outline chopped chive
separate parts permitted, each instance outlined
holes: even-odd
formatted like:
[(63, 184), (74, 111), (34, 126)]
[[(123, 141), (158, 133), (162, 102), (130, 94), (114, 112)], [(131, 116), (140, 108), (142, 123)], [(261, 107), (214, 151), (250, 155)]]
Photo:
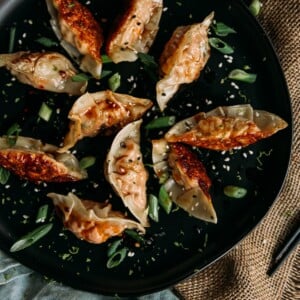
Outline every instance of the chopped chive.
[(45, 224), (40, 226), (27, 234), (23, 236), (12, 245), (10, 249), (10, 252), (14, 252), (22, 250), (30, 246), (36, 242), (43, 237), (52, 229), (53, 225), (52, 223), (48, 223), (50, 224)]
[(260, 12), (262, 5), (262, 3), (258, 0), (252, 0), (252, 1), (249, 6), (249, 9), (252, 14), (252, 15), (256, 17)]
[(225, 195), (231, 198), (238, 198), (236, 199), (242, 198), (247, 195), (247, 190), (244, 188), (237, 186), (231, 185), (227, 185), (229, 186), (225, 186), (223, 191)]
[(108, 269), (109, 268), (113, 268), (119, 265), (125, 258), (128, 250), (125, 247), (117, 251), (109, 257), (109, 258), (106, 265)]
[(108, 63), (112, 63), (112, 62), (111, 58), (107, 55), (103, 55), (101, 56), (102, 62), (103, 64)]
[(7, 183), (10, 176), (10, 171), (9, 171), (6, 169), (2, 167), (0, 167), (0, 182), (3, 186), (4, 185)]
[(171, 211), (172, 207), (172, 201), (164, 186), (163, 185), (160, 187), (159, 194), (159, 198), (158, 196), (159, 203), (161, 206), (165, 211), (168, 215)]
[(107, 256), (110, 257), (116, 252), (117, 252), (118, 247), (121, 245), (122, 241), (122, 239), (118, 239), (116, 240), (110, 244), (110, 245), (107, 251)]
[(149, 206), (149, 210), (148, 214), (151, 219), (156, 222), (160, 221), (159, 220), (159, 215), (158, 213), (159, 209), (158, 202), (158, 198), (152, 194), (150, 194), (148, 200)]
[(19, 134), (21, 131), (20, 125), (18, 123), (14, 123), (7, 131), (6, 136), (7, 134), (7, 142), (11, 147), (15, 145), (18, 138)]
[(232, 54), (234, 51), (232, 47), (222, 40), (218, 38), (214, 37), (210, 38), (209, 37), (209, 42), (210, 46), (211, 46), (220, 52), (224, 54)]
[(108, 80), (108, 83), (109, 87), (113, 92), (117, 90), (120, 87), (121, 83), (121, 77), (119, 73), (117, 73), (113, 74)]
[(101, 78), (99, 79), (102, 79), (112, 74), (112, 71), (110, 70), (102, 70), (101, 74)]
[(236, 80), (248, 83), (254, 83), (256, 81), (257, 75), (253, 73), (249, 73), (243, 70), (239, 69), (234, 69), (229, 73), (228, 78), (235, 80)]
[(165, 116), (161, 117), (154, 119), (148, 123), (145, 127), (145, 128), (149, 130), (150, 129), (157, 129), (162, 128), (169, 127), (175, 124), (176, 118), (175, 116)]
[(11, 27), (10, 30), (9, 43), (8, 52), (11, 53), (13, 52), (14, 48), (15, 41), (16, 31), (16, 27)]
[(143, 243), (145, 242), (144, 238), (136, 231), (131, 229), (126, 229), (125, 231), (125, 235), (126, 234), (138, 242)]
[(216, 22), (216, 24), (212, 25), (212, 27), (216, 35), (221, 36), (227, 36), (227, 35), (232, 33), (236, 33), (236, 31), (232, 28), (228, 26), (222, 22)]
[(43, 102), (39, 110), (38, 114), (40, 118), (47, 122), (50, 120), (52, 113), (52, 108), (51, 108), (44, 102)]
[(52, 40), (52, 39), (45, 37), (41, 37), (35, 40), (35, 41), (40, 44), (44, 46), (49, 48), (51, 47), (58, 46), (58, 43), (57, 42)]
[(81, 82), (88, 81), (90, 78), (87, 74), (83, 73), (79, 73), (71, 77), (71, 80), (74, 82)]
[(48, 206), (46, 203), (45, 205), (41, 206), (38, 211), (36, 219), (36, 221), (34, 222), (39, 223), (44, 223), (47, 217), (48, 211)]
[(158, 65), (155, 60), (154, 57), (148, 54), (142, 53), (138, 53), (138, 57), (144, 68), (144, 69), (149, 76), (153, 81), (157, 81), (158, 79)]
[(86, 169), (94, 165), (96, 161), (96, 158), (93, 156), (89, 156), (82, 158), (79, 163), (80, 168), (85, 169)]

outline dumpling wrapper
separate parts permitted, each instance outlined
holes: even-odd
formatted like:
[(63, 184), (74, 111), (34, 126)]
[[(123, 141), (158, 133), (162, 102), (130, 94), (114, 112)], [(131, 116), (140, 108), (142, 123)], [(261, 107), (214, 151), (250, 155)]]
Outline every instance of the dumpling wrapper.
[(169, 101), (178, 90), (181, 84), (190, 83), (198, 79), (202, 70), (205, 66), (210, 56), (210, 47), (208, 41), (208, 30), (214, 18), (214, 12), (213, 12), (205, 18), (203, 22), (191, 25), (177, 27), (173, 33), (170, 39), (166, 44), (160, 57), (159, 64), (161, 79), (157, 82), (156, 89), (156, 96), (159, 107), (162, 112), (165, 109)]
[(92, 14), (86, 7), (76, 0), (46, 0), (47, 7), (49, 12), (52, 17), (50, 21), (55, 34), (60, 41), (62, 46), (73, 59), (80, 65), (80, 69), (85, 72), (89, 72), (95, 79), (100, 79), (102, 68), (102, 61), (100, 52), (103, 42), (103, 35), (102, 30)]
[(138, 219), (142, 226), (149, 227), (148, 216), (147, 198), (146, 191), (146, 184), (148, 177), (148, 173), (144, 166), (140, 149), (140, 127), (143, 120), (138, 120), (127, 125), (118, 133), (114, 139), (106, 159), (105, 170), (106, 177), (109, 183), (111, 184), (115, 191), (121, 198), (124, 204), (137, 219)]
[(5, 136), (0, 138), (0, 166), (5, 168), (14, 173), (23, 179), (29, 180), (35, 182), (68, 182), (81, 180), (87, 178), (87, 174), (86, 171), (80, 168), (79, 163), (75, 156), (69, 153), (65, 153), (61, 154), (57, 152), (57, 147), (50, 144), (43, 144), (40, 140), (19, 136), (14, 145), (10, 145), (8, 137)]
[(287, 127), (289, 125), (282, 118), (272, 113), (261, 110), (255, 110), (248, 103), (243, 105), (225, 106), (219, 107), (207, 113), (201, 112), (189, 118), (183, 120), (174, 125), (165, 135), (166, 140), (170, 143), (180, 142), (188, 144), (192, 146), (200, 147), (215, 150), (225, 151), (235, 148), (245, 147), (262, 139), (266, 138)]
[(131, 96), (126, 94), (115, 93), (109, 90), (93, 93), (87, 93), (81, 96), (73, 105), (69, 113), (68, 117), (70, 120), (69, 131), (64, 140), (64, 146), (58, 151), (63, 152), (74, 146), (77, 141), (85, 137), (93, 137), (99, 133), (110, 134), (123, 127), (127, 124), (140, 118), (153, 104), (150, 100)]
[(68, 193), (67, 196), (55, 193), (48, 193), (47, 196), (51, 198), (63, 221), (64, 226), (73, 233), (80, 239), (84, 240), (91, 243), (98, 244), (106, 242), (110, 237), (118, 236), (126, 229), (136, 229), (142, 233), (146, 233), (144, 229), (139, 223), (127, 218), (120, 212), (112, 210), (112, 205), (107, 202), (101, 203), (88, 200), (82, 200), (72, 193)]
[(115, 27), (109, 35), (106, 45), (106, 50), (107, 54), (115, 64), (123, 61), (127, 61), (131, 62), (136, 60), (138, 58), (137, 53), (148, 53), (149, 49), (153, 43), (158, 31), (163, 7), (163, 0), (147, 0), (141, 1), (137, 0), (128, 1), (128, 6), (126, 10), (117, 20)]
[(191, 152), (187, 147), (182, 144), (170, 144), (170, 146), (164, 138), (159, 140), (153, 140), (152, 158), (154, 170), (159, 179), (163, 178), (163, 185), (174, 203), (175, 203), (194, 217), (208, 222), (217, 223), (217, 216), (213, 206), (211, 197), (209, 193), (209, 189), (211, 185), (211, 181), (207, 174), (204, 166), (194, 153)]
[(11, 73), (14, 76), (21, 82), (25, 84), (30, 85), (37, 89), (60, 93), (67, 93), (71, 95), (80, 95), (85, 92), (87, 85), (87, 81), (77, 82), (72, 81), (72, 77), (78, 73), (69, 60), (61, 54), (54, 52), (49, 52), (41, 53), (37, 52), (33, 53), (20, 51), (15, 53), (5, 54), (0, 54), (0, 67), (6, 67)]

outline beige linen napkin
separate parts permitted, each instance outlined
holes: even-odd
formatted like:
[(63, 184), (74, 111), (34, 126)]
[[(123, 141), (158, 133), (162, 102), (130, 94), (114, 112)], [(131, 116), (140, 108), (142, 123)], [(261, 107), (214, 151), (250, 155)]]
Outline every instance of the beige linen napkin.
[(292, 102), (292, 106), (294, 117), (294, 143), (290, 169), (281, 194), (261, 224), (236, 247), (215, 263), (201, 272), (175, 286), (175, 290), (183, 299), (228, 300), (272, 300), (287, 299), (292, 300), (300, 299), (300, 247), (298, 247), (276, 273), (271, 278), (266, 274), (274, 252), (300, 220), (300, 122), (300, 9), (300, 0), (264, 0), (262, 10), (258, 18), (260, 22), (271, 39), (279, 57), (288, 85)]

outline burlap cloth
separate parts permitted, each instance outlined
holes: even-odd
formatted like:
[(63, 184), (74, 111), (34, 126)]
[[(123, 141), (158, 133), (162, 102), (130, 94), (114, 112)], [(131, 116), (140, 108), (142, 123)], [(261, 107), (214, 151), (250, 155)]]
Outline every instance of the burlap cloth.
[[(176, 285), (174, 289), (183, 299), (212, 300), (253, 300), (300, 299), (300, 248), (299, 246), (271, 278), (266, 274), (274, 252), (300, 220), (300, 113), (300, 0), (262, 0), (263, 6), (258, 19), (271, 39), (279, 57), (289, 87), (294, 117), (294, 142), (290, 170), (283, 188), (279, 197), (261, 224), (236, 247), (222, 258), (206, 269), (190, 278)], [(285, 214), (282, 212), (290, 212)]]

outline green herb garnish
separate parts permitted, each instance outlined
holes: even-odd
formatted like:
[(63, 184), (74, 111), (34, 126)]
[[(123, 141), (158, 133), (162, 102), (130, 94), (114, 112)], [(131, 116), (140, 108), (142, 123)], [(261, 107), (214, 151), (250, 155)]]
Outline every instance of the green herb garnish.
[(120, 87), (121, 83), (121, 77), (119, 73), (117, 73), (113, 74), (108, 80), (108, 83), (109, 87), (113, 92), (117, 90)]
[(138, 57), (143, 66), (144, 69), (151, 79), (156, 82), (158, 79), (158, 65), (155, 60), (154, 57), (144, 53), (138, 53)]
[(214, 37), (210, 38), (209, 37), (209, 42), (210, 46), (214, 48), (220, 52), (224, 54), (232, 54), (234, 51), (232, 47), (222, 40), (218, 38)]
[(149, 208), (148, 214), (151, 219), (156, 222), (160, 221), (159, 220), (159, 216), (158, 211), (159, 211), (158, 198), (152, 194), (150, 194), (148, 198)]
[(126, 229), (125, 231), (125, 235), (126, 234), (129, 236), (133, 239), (140, 243), (144, 243), (145, 241), (143, 237), (136, 231), (131, 229)]
[(21, 132), (21, 129), (19, 124), (18, 123), (14, 123), (7, 131), (6, 136), (7, 134), (7, 142), (11, 147), (15, 145), (20, 132)]
[(160, 206), (164, 209), (167, 214), (169, 214), (171, 212), (172, 206), (172, 200), (166, 190), (164, 186), (162, 185), (160, 188), (159, 192), (159, 196), (158, 198)]
[(112, 71), (110, 70), (102, 70), (100, 79), (102, 79), (112, 74)]
[(81, 169), (86, 169), (94, 165), (96, 161), (96, 158), (93, 156), (89, 156), (82, 158), (79, 163), (79, 165)]
[(16, 27), (11, 27), (10, 30), (9, 43), (8, 52), (11, 53), (12, 53), (14, 49), (15, 39), (16, 31)]
[(58, 46), (58, 43), (55, 41), (49, 38), (45, 37), (41, 37), (35, 40), (35, 41), (40, 44), (44, 46), (49, 48), (52, 47)]
[(231, 198), (237, 198), (237, 199), (245, 197), (247, 193), (247, 190), (245, 188), (237, 186), (231, 185), (227, 185), (229, 186), (225, 186), (223, 191), (225, 195)]
[(48, 224), (42, 225), (27, 234), (23, 236), (12, 245), (10, 249), (10, 252), (14, 252), (22, 250), (30, 246), (36, 242), (43, 237), (52, 229), (53, 225), (54, 224), (50, 223)]
[(40, 118), (47, 122), (50, 120), (52, 113), (52, 108), (51, 108), (44, 102), (43, 102), (39, 110), (38, 114)]
[(36, 221), (34, 222), (39, 223), (44, 223), (47, 217), (48, 211), (48, 206), (46, 203), (45, 205), (41, 206), (38, 211), (36, 219)]
[(103, 64), (108, 63), (112, 63), (112, 62), (111, 58), (107, 55), (102, 55), (101, 58)]
[(165, 116), (161, 117), (154, 119), (148, 123), (145, 127), (145, 129), (151, 130), (152, 129), (158, 129), (162, 128), (169, 127), (175, 124), (176, 118), (175, 116)]
[(252, 0), (252, 1), (249, 6), (249, 9), (252, 14), (252, 15), (256, 17), (260, 12), (262, 5), (262, 3), (258, 0)]
[(4, 185), (7, 183), (10, 176), (10, 171), (9, 171), (6, 169), (2, 167), (0, 167), (0, 182), (3, 186)]
[(109, 268), (113, 268), (119, 265), (125, 258), (128, 251), (128, 249), (124, 247), (124, 248), (121, 249), (113, 253), (109, 258), (106, 265), (108, 269)]
[(88, 81), (90, 78), (91, 77), (84, 73), (79, 73), (71, 77), (71, 80), (74, 82), (81, 82)]
[(212, 27), (216, 35), (221, 36), (223, 37), (228, 35), (229, 34), (236, 33), (236, 31), (232, 28), (228, 26), (222, 22), (216, 22), (216, 23), (212, 25)]
[(244, 82), (249, 83), (254, 83), (256, 81), (257, 75), (253, 73), (249, 73), (243, 70), (239, 69), (234, 69), (229, 73), (228, 78), (235, 80)]

